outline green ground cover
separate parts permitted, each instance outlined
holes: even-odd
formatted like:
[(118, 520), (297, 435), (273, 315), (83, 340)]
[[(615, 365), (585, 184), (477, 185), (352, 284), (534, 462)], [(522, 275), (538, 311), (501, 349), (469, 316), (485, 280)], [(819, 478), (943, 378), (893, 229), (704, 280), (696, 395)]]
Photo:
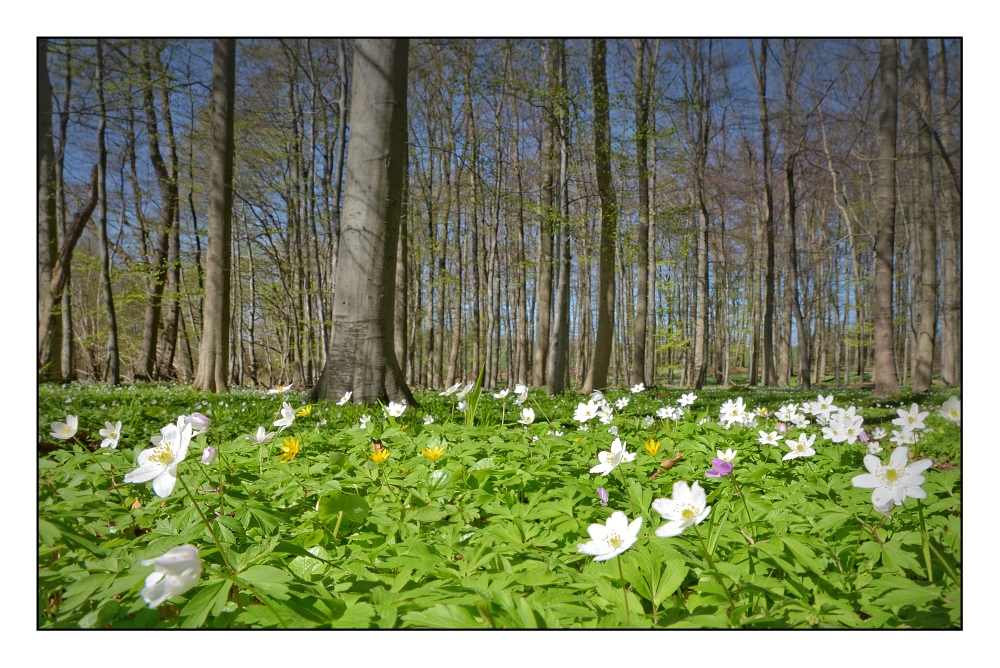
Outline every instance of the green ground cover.
[[(42, 628), (404, 628), (596, 628), (961, 628), (961, 427), (938, 413), (954, 388), (878, 404), (867, 391), (820, 388), (842, 410), (854, 406), (868, 438), (885, 429), (877, 459), (891, 465), (893, 422), (915, 402), (927, 414), (905, 461), (911, 466), (928, 457), (933, 463), (899, 506), (890, 503), (887, 517), (873, 507), (873, 489), (854, 486), (870, 449), (861, 440), (832, 442), (807, 407), (818, 395), (791, 389), (734, 388), (699, 391), (693, 405), (681, 407), (682, 388), (607, 391), (610, 416), (581, 422), (574, 417), (586, 396), (566, 395), (551, 399), (534, 390), (520, 406), (513, 391), (501, 400), (475, 388), (465, 396), (416, 393), (420, 404), (393, 418), (381, 407), (305, 405), (300, 394), (241, 390), (218, 396), (194, 392), (180, 385), (40, 386), (38, 438), (38, 626)], [(149, 438), (185, 439), (177, 417), (197, 413), (211, 420), (206, 432), (192, 437), (169, 493), (159, 496), (169, 479), (124, 483), (142, 462), (169, 463)], [(708, 514), (670, 538), (656, 535), (669, 522), (658, 499), (678, 499), (678, 481), (705, 490)], [(719, 407), (738, 398), (758, 413), (755, 426), (723, 426)], [(761, 433), (779, 432), (777, 413), (792, 402), (808, 424), (787, 427), (772, 446), (761, 443)], [(627, 453), (607, 475), (593, 472), (617, 437)], [(277, 433), (284, 401), (297, 413), (286, 428), (263, 444), (250, 440), (260, 428)], [(626, 515), (634, 534), (604, 536), (601, 531), (615, 511)], [(70, 439), (55, 438), (49, 424), (66, 420), (76, 415), (78, 428)], [(108, 422), (121, 424), (117, 448), (101, 447)], [(810, 441), (815, 454), (787, 459), (793, 443)], [(733, 467), (725, 477), (705, 476), (715, 465), (721, 454)], [(141, 563), (171, 553), (176, 563)], [(215, 462), (201, 463), (208, 447), (218, 450)], [(194, 560), (172, 549), (194, 545)], [(603, 539), (605, 561), (592, 556)], [(663, 419), (664, 406), (682, 413)]]

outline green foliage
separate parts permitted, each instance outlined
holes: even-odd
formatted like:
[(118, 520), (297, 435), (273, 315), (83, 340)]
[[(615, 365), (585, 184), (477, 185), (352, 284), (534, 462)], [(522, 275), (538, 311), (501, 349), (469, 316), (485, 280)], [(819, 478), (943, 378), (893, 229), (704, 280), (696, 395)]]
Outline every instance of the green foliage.
[[(680, 421), (645, 419), (663, 405), (675, 405), (681, 391), (607, 392), (607, 399), (630, 398), (611, 421), (635, 458), (605, 477), (588, 472), (614, 437), (595, 418), (584, 431), (571, 417), (581, 396), (529, 397), (537, 419), (529, 427), (518, 423), (513, 393), (501, 401), (476, 387), (473, 410), (460, 414), (453, 396), (419, 395), (425, 414), (408, 409), (401, 418), (388, 419), (380, 407), (318, 405), (269, 443), (258, 445), (246, 437), (277, 419), (283, 400), (300, 409), (301, 397), (242, 391), (216, 397), (173, 385), (40, 387), (38, 483), (39, 628), (603, 628), (955, 628), (961, 626), (960, 428), (936, 415), (944, 393), (911, 398), (930, 412), (924, 436), (911, 450), (935, 461), (924, 482), (925, 500), (909, 499), (887, 519), (872, 510), (870, 490), (853, 488), (851, 478), (863, 472), (864, 445), (826, 442), (814, 423), (804, 431), (817, 434), (814, 457), (783, 461), (787, 448), (759, 445), (758, 429), (774, 429), (773, 421), (762, 418), (758, 428), (724, 427), (714, 421), (721, 403), (737, 394), (704, 390)], [(212, 418), (210, 431), (195, 438), (178, 472), (197, 502), (197, 509), (180, 484), (163, 500), (147, 484), (121, 484), (160, 427), (196, 410)], [(139, 596), (151, 568), (139, 564), (187, 542), (198, 547), (204, 569), (196, 586), (150, 610)], [(670, 497), (674, 481), (700, 482), (713, 509), (702, 524), (671, 539), (654, 536), (664, 521), (650, 508), (652, 499)], [(644, 519), (636, 545), (612, 560), (597, 562), (577, 550), (592, 523), (604, 523), (614, 510), (633, 511)], [(837, 390), (836, 404), (857, 406), (866, 426), (891, 428), (898, 404), (878, 405), (860, 391)], [(741, 390), (746, 405), (774, 410), (803, 396), (785, 388)], [(720, 479), (704, 477), (717, 450), (738, 449), (733, 476)], [(76, 440), (56, 441), (46, 426), (69, 413), (80, 417)], [(123, 422), (118, 449), (99, 449), (105, 420)], [(297, 456), (283, 463), (278, 448), (288, 435), (302, 442)], [(201, 451), (211, 444), (221, 455), (214, 465), (200, 464)], [(382, 464), (371, 459), (375, 439), (391, 454)], [(650, 438), (663, 442), (655, 457), (642, 448)], [(433, 461), (421, 452), (441, 446), (445, 454)], [(609, 507), (600, 506), (596, 488), (608, 490)], [(659, 465), (679, 450), (683, 456), (668, 469)], [(627, 595), (620, 589), (619, 564), (627, 584)]]

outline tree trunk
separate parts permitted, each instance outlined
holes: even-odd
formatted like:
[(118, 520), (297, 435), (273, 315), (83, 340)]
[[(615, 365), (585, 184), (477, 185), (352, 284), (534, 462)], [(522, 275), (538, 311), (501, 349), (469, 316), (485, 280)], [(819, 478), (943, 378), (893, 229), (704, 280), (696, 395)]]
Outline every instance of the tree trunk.
[(36, 133), (36, 155), (38, 167), (37, 196), (38, 209), (37, 228), (37, 283), (39, 337), (37, 343), (39, 380), (62, 380), (60, 347), (61, 339), (49, 324), (50, 313), (53, 307), (48, 293), (57, 254), (55, 161), (52, 132), (52, 92), (47, 63), (47, 40), (40, 39), (37, 46), (38, 106), (38, 121)]
[(594, 39), (591, 66), (594, 107), (595, 168), (601, 205), (601, 218), (598, 305), (598, 321), (594, 348), (589, 370), (583, 389), (584, 393), (606, 388), (610, 362), (614, 324), (615, 286), (614, 276), (617, 235), (617, 209), (616, 196), (611, 177), (611, 153), (609, 104), (606, 71), (606, 39)]
[(932, 382), (937, 313), (937, 262), (936, 217), (932, 155), (931, 120), (931, 104), (927, 39), (912, 39), (911, 43), (912, 63), (911, 68), (917, 94), (918, 114), (918, 132), (917, 136), (919, 193), (918, 239), (919, 257), (919, 312), (917, 342), (917, 365), (912, 386), (914, 392), (925, 392), (929, 390)]
[(160, 205), (157, 238), (151, 261), (152, 265), (147, 290), (147, 297), (143, 319), (143, 335), (136, 377), (140, 380), (153, 380), (156, 359), (157, 337), (161, 315), (161, 304), (168, 259), (168, 243), (174, 220), (174, 209), (177, 205), (170, 177), (160, 151), (158, 125), (153, 97), (153, 65), (160, 69), (159, 51), (151, 44), (147, 44), (143, 65), (144, 87), (143, 95), (147, 126), (147, 136), (151, 161), (155, 171), (160, 193)]
[(108, 362), (105, 380), (115, 387), (121, 383), (120, 372), (117, 321), (110, 278), (110, 260), (109, 241), (107, 237), (107, 202), (106, 181), (107, 155), (105, 141), (105, 132), (107, 113), (104, 90), (103, 40), (98, 38), (96, 45), (96, 73), (99, 117), (97, 131), (98, 159), (98, 217), (97, 226), (101, 268), (101, 278), (102, 296), (108, 320), (108, 342), (107, 346)]
[(632, 39), (635, 48), (634, 75), (634, 87), (638, 192), (638, 255), (635, 320), (633, 334), (633, 352), (631, 364), (630, 386), (646, 382), (646, 337), (649, 297), (649, 204), (647, 152), (649, 105), (644, 63), (645, 39)]
[(531, 385), (536, 388), (545, 385), (552, 314), (554, 260), (553, 235), (555, 172), (555, 135), (557, 122), (554, 109), (558, 87), (556, 82), (558, 65), (555, 41), (551, 39), (545, 49), (544, 63), (548, 92), (543, 111), (544, 121), (541, 152), (543, 165), (541, 201), (540, 206), (539, 245), (540, 249), (536, 283), (536, 322)]
[(236, 39), (216, 39), (214, 45), (211, 134), (212, 142), (209, 170), (209, 219), (204, 326), (197, 372), (193, 386), (198, 389), (214, 392), (226, 392), (228, 387), (231, 299), (230, 286), (233, 195), (235, 69)]
[(765, 292), (763, 322), (763, 351), (764, 385), (774, 387), (777, 383), (774, 352), (775, 273), (774, 266), (775, 259), (773, 199), (771, 157), (766, 77), (767, 39), (763, 38), (761, 42), (761, 52), (759, 69), (756, 63), (752, 41), (749, 43), (754, 72), (758, 87), (762, 135), (762, 157), (764, 176), (765, 210), (764, 226), (766, 247), (765, 256)]
[(338, 399), (351, 390), (353, 403), (359, 404), (390, 400), (416, 404), (404, 381), (394, 353), (392, 332), (398, 227), (401, 209), (407, 133), (406, 108), (408, 57), (408, 40), (376, 40), (358, 39), (355, 45), (353, 73), (355, 107), (366, 110), (352, 124), (352, 147), (348, 155), (343, 221), (336, 279), (337, 291), (332, 317), (330, 348), (322, 376), (310, 395), (312, 399)]
[(156, 375), (156, 379), (176, 378), (173, 368), (174, 356), (177, 342), (181, 295), (180, 290), (180, 246), (178, 178), (178, 157), (167, 88), (160, 87), (161, 105), (163, 109), (164, 128), (169, 162), (167, 166), (172, 200), (174, 204), (172, 208), (174, 217), (169, 239), (165, 294), (169, 296), (160, 345), (161, 353)]
[(874, 342), (875, 346), (874, 385), (874, 396), (881, 401), (899, 393), (899, 388), (896, 371), (892, 318), (892, 281), (894, 254), (895, 194), (895, 177), (897, 118), (897, 87), (898, 47), (895, 39), (882, 39), (880, 43), (879, 118), (879, 145), (877, 207), (878, 227), (875, 251), (874, 286)]

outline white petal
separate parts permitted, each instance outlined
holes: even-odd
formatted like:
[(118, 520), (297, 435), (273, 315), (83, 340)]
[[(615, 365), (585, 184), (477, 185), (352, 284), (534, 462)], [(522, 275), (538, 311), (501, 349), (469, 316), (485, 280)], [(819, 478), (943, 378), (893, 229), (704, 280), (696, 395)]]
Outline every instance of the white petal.
[(880, 483), (877, 477), (873, 474), (864, 474), (858, 475), (852, 478), (852, 483), (854, 487), (863, 488), (873, 488), (878, 487)]
[(176, 466), (164, 470), (162, 474), (154, 479), (152, 487), (155, 494), (162, 498), (166, 498), (171, 494), (176, 482)]
[(145, 464), (124, 476), (123, 482), (128, 483), (140, 483), (152, 480), (160, 475), (164, 470), (164, 466), (156, 462)]
[(672, 521), (660, 527), (656, 530), (655, 535), (659, 537), (663, 537), (667, 538), (679, 535), (683, 530), (683, 523), (678, 521)]

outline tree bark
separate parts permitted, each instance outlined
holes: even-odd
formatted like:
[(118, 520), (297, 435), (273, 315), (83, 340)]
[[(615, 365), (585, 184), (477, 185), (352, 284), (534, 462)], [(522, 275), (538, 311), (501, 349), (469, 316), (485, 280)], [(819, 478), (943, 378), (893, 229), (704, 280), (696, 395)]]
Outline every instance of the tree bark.
[(638, 236), (638, 255), (635, 320), (633, 334), (633, 351), (631, 365), (630, 386), (646, 382), (646, 347), (649, 294), (649, 190), (647, 156), (647, 141), (649, 109), (649, 98), (644, 65), (645, 39), (634, 39), (635, 55), (634, 68), (634, 88), (638, 193), (638, 219), (639, 223)]
[(193, 386), (198, 389), (214, 392), (227, 392), (229, 381), (229, 333), (231, 306), (231, 259), (233, 195), (235, 69), (236, 39), (216, 39), (214, 45), (211, 129), (212, 143), (209, 170), (209, 212), (204, 325), (197, 371)]
[(611, 177), (610, 115), (606, 71), (606, 39), (594, 39), (591, 66), (593, 86), (595, 154), (595, 168), (601, 205), (601, 220), (598, 299), (598, 322), (592, 359), (583, 389), (584, 393), (606, 388), (610, 362), (614, 324), (615, 286), (614, 274), (617, 237), (617, 207), (616, 196)]
[(51, 298), (48, 293), (57, 254), (55, 161), (52, 132), (52, 91), (47, 62), (48, 44), (46, 40), (40, 39), (37, 46), (38, 105), (38, 121), (36, 133), (36, 155), (38, 167), (37, 196), (38, 209), (37, 228), (37, 284), (39, 337), (37, 343), (39, 379), (44, 380), (62, 380), (60, 347), (61, 337), (57, 337), (48, 322), (52, 308)]
[(390, 400), (417, 404), (406, 385), (394, 353), (392, 332), (398, 227), (401, 208), (407, 132), (406, 111), (408, 56), (408, 40), (358, 40), (355, 45), (353, 72), (353, 106), (366, 110), (352, 126), (352, 147), (348, 154), (345, 195), (330, 344), (326, 366), (311, 394), (312, 399), (338, 399), (351, 390), (353, 403), (359, 404)]
[(874, 384), (874, 396), (881, 401), (899, 393), (899, 387), (896, 372), (892, 319), (892, 281), (894, 254), (895, 192), (896, 137), (897, 131), (898, 46), (895, 39), (882, 39), (880, 43), (879, 116), (879, 142), (877, 208), (878, 226), (875, 251), (874, 286), (874, 343), (875, 347)]
[(545, 385), (552, 314), (554, 259), (553, 232), (556, 169), (555, 160), (555, 135), (557, 122), (554, 109), (557, 86), (556, 82), (557, 56), (553, 39), (545, 48), (544, 63), (548, 92), (545, 108), (541, 151), (542, 155), (542, 187), (540, 209), (541, 216), (539, 228), (539, 257), (536, 284), (536, 322), (531, 385), (536, 388)]
[(108, 340), (107, 349), (108, 359), (106, 381), (113, 386), (119, 385), (121, 380), (118, 341), (117, 320), (110, 278), (110, 260), (109, 241), (107, 237), (107, 203), (106, 180), (107, 158), (105, 135), (107, 113), (104, 90), (103, 39), (97, 39), (96, 44), (96, 73), (99, 114), (97, 132), (98, 158), (98, 217), (97, 226), (101, 268), (101, 278), (102, 296), (108, 320)]
[(149, 150), (160, 192), (160, 206), (157, 239), (151, 261), (152, 265), (147, 290), (147, 296), (143, 320), (143, 334), (139, 361), (135, 376), (140, 380), (152, 380), (154, 376), (157, 344), (157, 337), (161, 316), (161, 304), (168, 258), (169, 240), (174, 218), (174, 210), (177, 205), (175, 191), (171, 186), (171, 180), (160, 151), (158, 125), (153, 97), (153, 64), (160, 68), (159, 51), (147, 43), (143, 66), (144, 81), (143, 102), (145, 109)]
[(911, 67), (917, 95), (918, 113), (918, 132), (917, 137), (919, 192), (918, 242), (919, 254), (919, 286), (917, 342), (917, 364), (912, 386), (914, 392), (925, 392), (929, 390), (932, 382), (937, 313), (937, 263), (936, 216), (933, 165), (932, 159), (933, 151), (930, 122), (931, 116), (931, 103), (927, 39), (912, 39), (911, 44), (912, 63)]
[(766, 76), (767, 70), (766, 62), (768, 49), (767, 38), (762, 38), (761, 43), (761, 52), (759, 69), (756, 63), (752, 42), (750, 44), (750, 50), (753, 68), (758, 87), (762, 135), (762, 159), (764, 175), (765, 213), (763, 224), (765, 232), (765, 292), (763, 322), (763, 350), (764, 384), (768, 386), (775, 386), (777, 382), (774, 353), (775, 268), (775, 248), (772, 175)]

